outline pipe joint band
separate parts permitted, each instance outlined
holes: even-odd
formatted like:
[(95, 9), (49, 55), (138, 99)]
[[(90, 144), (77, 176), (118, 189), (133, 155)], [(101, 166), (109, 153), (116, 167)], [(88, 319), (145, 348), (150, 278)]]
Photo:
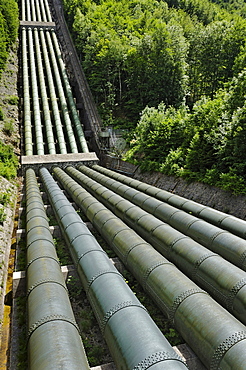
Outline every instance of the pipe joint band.
[(126, 301), (118, 304), (113, 307), (108, 311), (107, 311), (102, 320), (100, 323), (100, 327), (102, 332), (104, 332), (106, 326), (109, 319), (116, 313), (120, 310), (125, 308), (128, 307), (134, 307), (132, 306), (138, 307), (143, 309), (147, 312), (146, 308), (142, 305), (139, 303), (138, 305), (136, 302), (130, 301)]
[(29, 262), (26, 267), (26, 271), (30, 265), (35, 261), (42, 258), (48, 258), (53, 260), (58, 263), (59, 267), (60, 265), (60, 263), (58, 259), (48, 255), (44, 255), (37, 257), (29, 261)]
[(52, 238), (52, 240), (47, 238), (42, 237), (38, 237), (40, 238), (37, 238), (33, 240), (29, 243), (29, 242), (27, 243), (26, 250), (34, 243), (40, 241), (49, 243), (53, 246), (51, 247), (54, 247), (53, 240)]
[(86, 255), (91, 252), (99, 252), (103, 253), (107, 255), (105, 251), (97, 248), (98, 249), (92, 249), (83, 253), (82, 254), (78, 256), (76, 263), (76, 268), (77, 268), (79, 264), (81, 259)]
[[(130, 246), (126, 253), (124, 257), (123, 263), (127, 265), (127, 260), (129, 255), (134, 248), (140, 245), (144, 245), (142, 244), (146, 242), (142, 241), (140, 242)], [(117, 244), (115, 247), (117, 248)]]
[(123, 278), (121, 274), (117, 271), (111, 270), (102, 270), (104, 271), (100, 271), (89, 280), (87, 285), (86, 292), (87, 294), (88, 292), (90, 288), (90, 287), (95, 280), (99, 277), (105, 274), (111, 273), (119, 275), (122, 279)]
[(169, 250), (171, 251), (175, 244), (181, 240), (183, 239), (187, 239), (189, 237), (185, 236), (180, 236), (176, 238), (169, 244)]
[(78, 331), (80, 335), (80, 331), (78, 326), (76, 322), (71, 318), (64, 315), (56, 314), (52, 315), (49, 315), (44, 317), (35, 323), (29, 328), (27, 336), (27, 344), (33, 332), (37, 329), (42, 325), (49, 322), (56, 321), (64, 321), (72, 324)]
[(222, 234), (228, 234), (228, 232), (224, 230), (220, 231), (219, 231), (214, 234), (210, 239), (210, 243), (209, 246), (211, 246), (211, 245), (215, 240), (216, 238)]
[(181, 294), (174, 299), (172, 306), (169, 311), (168, 315), (170, 320), (174, 321), (174, 318), (176, 311), (181, 303), (187, 298), (194, 294), (201, 293), (207, 294), (206, 292), (198, 288), (193, 288), (195, 289), (190, 289), (181, 293)]
[(30, 229), (29, 228), (26, 232), (26, 234), (30, 233), (32, 231), (36, 228), (42, 228), (49, 231), (50, 235), (51, 233), (49, 226), (47, 226), (41, 225), (43, 226), (37, 225), (32, 226)]
[(219, 365), (226, 352), (232, 347), (239, 342), (245, 339), (246, 339), (246, 331), (240, 331), (233, 334), (223, 341), (217, 348), (214, 353), (210, 366), (210, 370), (217, 370), (219, 367)]
[(61, 286), (67, 291), (67, 289), (66, 285), (57, 281), (53, 280), (45, 279), (43, 279), (38, 281), (30, 287), (27, 292), (27, 298), (29, 295), (36, 287), (46, 283), (52, 283), (57, 284)]
[(192, 277), (193, 279), (196, 275), (197, 271), (202, 263), (207, 259), (214, 256), (218, 256), (218, 254), (212, 253), (208, 253), (204, 255), (201, 258), (196, 261), (194, 265), (194, 269), (192, 273)]
[(74, 236), (70, 241), (71, 244), (78, 238), (81, 236), (90, 236), (90, 237), (93, 235), (87, 232), (86, 233), (82, 233)]
[(143, 277), (142, 281), (144, 289), (145, 289), (147, 280), (152, 271), (158, 267), (162, 265), (168, 264), (170, 265), (174, 265), (170, 262), (166, 262), (160, 261), (158, 262), (152, 266), (149, 267), (143, 275)]
[(149, 356), (145, 359), (140, 362), (139, 363), (138, 365), (134, 366), (135, 367), (131, 370), (143, 370), (147, 369), (157, 363), (168, 360), (177, 360), (183, 363), (184, 363), (178, 354), (166, 352), (164, 351), (159, 351)]
[(228, 301), (227, 302), (227, 307), (228, 309), (232, 309), (233, 307), (233, 302), (235, 297), (241, 288), (246, 285), (246, 278), (243, 278), (234, 285), (230, 292)]
[(239, 261), (239, 267), (243, 269), (245, 269), (246, 267), (246, 250), (245, 252), (241, 254)]
[(113, 236), (111, 239), (112, 244), (114, 240), (121, 232), (128, 231), (129, 231), (129, 229), (127, 226), (126, 228), (122, 228), (122, 229), (117, 231)]

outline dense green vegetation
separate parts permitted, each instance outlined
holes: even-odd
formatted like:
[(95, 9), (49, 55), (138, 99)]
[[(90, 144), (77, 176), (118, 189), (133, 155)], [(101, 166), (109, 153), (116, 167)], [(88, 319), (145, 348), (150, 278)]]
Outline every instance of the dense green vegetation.
[(8, 51), (12, 44), (16, 41), (19, 23), (18, 18), (18, 8), (17, 1), (13, 0), (0, 0), (0, 76), (5, 65), (8, 55)]
[(87, 77), (104, 123), (127, 129), (130, 148), (126, 155), (126, 159), (138, 163), (146, 170), (157, 170), (166, 173), (206, 182), (239, 193), (246, 193), (246, 156), (245, 152), (246, 132), (246, 106), (245, 101), (246, 81), (246, 33), (245, 4), (243, 0), (222, 1), (196, 0), (63, 0), (68, 23), (75, 41)]
[(18, 163), (18, 159), (16, 155), (14, 153), (12, 146), (3, 144), (0, 140), (0, 176), (2, 176), (9, 180), (10, 180), (16, 177), (17, 173)]
[[(6, 63), (9, 53), (11, 46), (16, 42), (19, 22), (18, 17), (18, 5), (16, 0), (0, 0), (0, 77), (5, 67)], [(0, 139), (0, 175), (8, 179), (12, 179), (16, 177), (18, 164), (18, 160), (14, 153), (12, 146), (6, 145)], [(3, 132), (10, 136), (13, 131), (13, 123), (5, 119), (4, 113), (2, 107), (0, 107), (0, 121), (5, 121), (3, 125)], [(15, 97), (9, 97), (13, 100), (9, 100), (9, 104), (17, 104), (18, 97), (14, 96)]]

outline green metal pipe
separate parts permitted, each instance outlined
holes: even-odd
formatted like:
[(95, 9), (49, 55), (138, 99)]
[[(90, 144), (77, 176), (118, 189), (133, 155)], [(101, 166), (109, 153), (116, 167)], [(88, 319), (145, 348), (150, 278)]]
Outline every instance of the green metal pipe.
[(27, 18), (28, 21), (31, 21), (31, 15), (30, 2), (27, 0), (26, 3)]
[(78, 205), (105, 239), (163, 311), (173, 322), (176, 328), (208, 369), (243, 369), (246, 359), (246, 335), (245, 326), (224, 309), (166, 259), (162, 256), (117, 217), (94, 198), (61, 169), (56, 167), (54, 171), (55, 177)]
[(121, 182), (141, 191), (173, 206), (184, 211), (202, 219), (210, 223), (228, 231), (242, 238), (246, 239), (246, 221), (241, 219), (196, 202), (180, 196), (158, 188), (142, 182), (132, 178), (115, 172), (100, 166), (95, 166), (91, 167), (96, 170)]
[(46, 44), (45, 35), (43, 30), (40, 30), (40, 36), (43, 54), (44, 61), (45, 65), (46, 73), (48, 84), (50, 94), (50, 98), (52, 109), (52, 113), (56, 130), (56, 134), (58, 142), (59, 148), (61, 154), (66, 154), (67, 152), (65, 139), (59, 110), (58, 103), (58, 98), (56, 94), (55, 85), (54, 86), (53, 76), (50, 63), (49, 56)]
[(44, 0), (44, 3), (46, 12), (47, 20), (48, 22), (52, 22), (52, 18), (50, 10), (49, 4), (47, 0)]
[(25, 0), (22, 0), (21, 3), (21, 14), (22, 18), (20, 18), (24, 21), (26, 18), (26, 11)]
[(29, 369), (37, 370), (66, 369), (90, 369), (87, 360), (79, 332), (70, 303), (64, 279), (61, 270), (49, 226), (41, 195), (38, 186), (35, 174), (31, 168), (26, 171), (26, 228), (27, 250), (27, 266), (26, 270), (27, 280), (28, 331), (28, 359)]
[(130, 369), (135, 370), (145, 368), (143, 364), (148, 364), (148, 369), (185, 369), (186, 365), (182, 362), (146, 311), (107, 256), (64, 195), (46, 168), (41, 168), (40, 174), (65, 239), (68, 245), (75, 264), (77, 266), (79, 275), (83, 286), (94, 311), (102, 332), (106, 340), (115, 363), (118, 369)]
[(226, 231), (208, 223), (170, 205), (162, 202), (133, 188), (113, 179), (85, 166), (79, 167), (80, 171), (113, 191), (129, 201), (145, 210), (162, 221), (169, 224), (177, 230), (186, 235), (213, 251), (221, 255), (226, 259), (245, 271), (246, 269), (246, 241)]
[(31, 15), (32, 21), (36, 21), (36, 12), (34, 0), (30, 0)]
[[(164, 223), (145, 211), (126, 200), (72, 167), (68, 167), (65, 171), (70, 175), (85, 188), (126, 223), (151, 244), (162, 254), (176, 265), (187, 275), (204, 289), (208, 291), (215, 299), (244, 323), (246, 323), (246, 273), (232, 264), (225, 260), (220, 256), (210, 251), (195, 241), (177, 231), (169, 225)], [(88, 174), (93, 171), (84, 166), (79, 166), (80, 170)], [(95, 174), (96, 178), (100, 177), (100, 174)], [(126, 186), (120, 184), (121, 188)]]
[(39, 97), (38, 90), (37, 82), (36, 67), (33, 44), (33, 33), (37, 32), (37, 30), (32, 30), (30, 27), (28, 30), (28, 37), (30, 66), (32, 93), (33, 114), (35, 131), (36, 142), (37, 154), (40, 155), (44, 155), (44, 145), (42, 129), (42, 125), (40, 111)]
[(51, 30), (51, 35), (56, 53), (58, 62), (60, 67), (61, 75), (63, 81), (66, 94), (71, 112), (72, 118), (77, 136), (78, 141), (79, 141), (82, 152), (88, 153), (89, 152), (88, 148), (81, 123), (78, 115), (71, 88), (66, 71), (66, 68), (62, 59), (60, 48), (58, 44), (57, 38), (54, 29), (52, 32)]
[(43, 68), (43, 62), (41, 57), (40, 48), (39, 38), (40, 32), (36, 31), (34, 34), (35, 40), (36, 56), (38, 71), (39, 79), (39, 83), (41, 96), (43, 109), (44, 119), (44, 124), (46, 132), (46, 136), (48, 144), (48, 153), (51, 154), (56, 154), (55, 143), (53, 132), (52, 124), (48, 99), (46, 88), (45, 78)]
[(60, 72), (58, 68), (55, 52), (50, 33), (50, 31), (46, 31), (45, 33), (46, 35), (46, 39), (47, 43), (53, 71), (59, 96), (61, 109), (62, 111), (65, 124), (65, 128), (67, 135), (70, 147), (71, 152), (74, 153), (78, 153), (78, 150), (73, 130), (71, 120), (69, 115), (69, 111), (67, 103), (65, 96), (63, 87), (61, 79)]
[(22, 55), (23, 77), (23, 89), (24, 111), (24, 129), (25, 151), (25, 155), (33, 155), (32, 132), (31, 114), (30, 103), (29, 80), (28, 70), (27, 49), (27, 40), (26, 29), (22, 28)]

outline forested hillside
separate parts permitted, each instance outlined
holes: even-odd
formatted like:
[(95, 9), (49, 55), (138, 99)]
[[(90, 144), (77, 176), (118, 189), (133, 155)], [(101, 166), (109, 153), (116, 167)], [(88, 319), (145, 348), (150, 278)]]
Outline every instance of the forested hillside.
[(246, 193), (246, 106), (245, 102), (246, 88), (246, 33), (245, 4), (243, 0), (226, 1), (190, 0), (64, 0), (64, 4), (67, 20), (81, 58), (84, 69), (103, 120), (105, 124), (128, 129), (128, 140), (130, 148), (126, 155), (126, 159), (141, 164), (142, 169), (155, 170), (209, 183), (239, 193)]

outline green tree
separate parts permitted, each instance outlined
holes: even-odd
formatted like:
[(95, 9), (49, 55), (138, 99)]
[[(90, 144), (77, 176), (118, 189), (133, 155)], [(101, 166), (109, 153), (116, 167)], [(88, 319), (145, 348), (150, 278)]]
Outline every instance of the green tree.
[(190, 42), (189, 62), (190, 90), (190, 95), (193, 102), (200, 99), (203, 94), (211, 98), (215, 97), (217, 91), (224, 86), (224, 83), (228, 82), (233, 77), (234, 71), (234, 66), (245, 42), (246, 23), (243, 21), (237, 21), (233, 22), (224, 20), (215, 22), (200, 30), (199, 33), (194, 34), (194, 38)]

